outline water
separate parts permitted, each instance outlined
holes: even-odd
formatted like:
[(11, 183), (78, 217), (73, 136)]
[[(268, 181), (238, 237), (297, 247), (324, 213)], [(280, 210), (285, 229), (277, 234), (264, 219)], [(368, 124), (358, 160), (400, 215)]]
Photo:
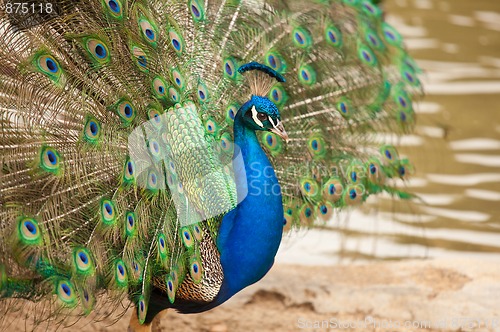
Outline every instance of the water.
[(421, 201), (409, 203), (396, 203), (386, 197), (373, 202), (362, 211), (354, 211), (348, 215), (338, 217), (323, 228), (295, 234), (285, 240), (278, 256), (278, 262), (316, 265), (364, 261), (432, 257), (480, 257), (492, 256), (500, 259), (500, 153), (500, 0), (387, 0), (385, 4), (388, 21), (399, 29), (418, 64), (425, 71), (423, 79), (426, 97), (416, 108), (418, 115), (417, 134), (403, 139), (399, 150), (410, 157), (417, 170), (414, 178), (408, 185), (410, 190), (420, 196)]

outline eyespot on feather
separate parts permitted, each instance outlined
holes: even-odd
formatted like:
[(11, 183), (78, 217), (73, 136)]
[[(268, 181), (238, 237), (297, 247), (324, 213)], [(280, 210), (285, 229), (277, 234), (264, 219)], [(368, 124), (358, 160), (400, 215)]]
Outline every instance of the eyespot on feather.
[(94, 307), (95, 303), (95, 298), (91, 292), (89, 292), (88, 288), (84, 287), (79, 287), (78, 292), (80, 296), (80, 300), (84, 315), (87, 316), (91, 313)]
[(94, 264), (91, 256), (89, 250), (85, 248), (78, 247), (73, 249), (73, 264), (75, 269), (78, 274), (83, 275), (92, 275), (94, 272)]
[(190, 0), (188, 6), (189, 4), (189, 9), (195, 22), (199, 22), (205, 19), (205, 14), (204, 7), (202, 2), (197, 0)]
[(329, 221), (332, 217), (334, 213), (334, 208), (333, 204), (327, 201), (322, 201), (316, 205), (316, 215), (318, 215), (321, 220), (326, 221), (324, 222)]
[(107, 199), (102, 199), (100, 203), (100, 218), (102, 223), (107, 226), (111, 226), (115, 224), (116, 220), (116, 209), (114, 204), (111, 200)]
[(174, 68), (171, 73), (172, 75), (172, 79), (177, 88), (181, 91), (184, 89), (185, 85), (185, 81), (180, 71), (176, 68)]
[(306, 29), (302, 27), (297, 27), (292, 30), (291, 34), (293, 43), (296, 47), (303, 49), (307, 49), (308, 48), (312, 45), (313, 41), (312, 37), (309, 31)]
[(91, 144), (96, 144), (101, 136), (101, 127), (100, 122), (91, 116), (87, 116), (86, 122), (83, 129), (83, 136), (85, 141)]
[(360, 162), (356, 160), (351, 163), (347, 169), (347, 175), (350, 183), (355, 184), (362, 184), (365, 182), (366, 178), (366, 174), (364, 165)]
[(299, 67), (299, 68), (297, 73), (299, 82), (303, 84), (303, 85), (310, 86), (316, 83), (316, 72), (312, 66), (308, 64), (304, 64)]
[(121, 259), (117, 259), (115, 262), (114, 266), (115, 270), (114, 277), (116, 285), (120, 288), (127, 287), (128, 283), (127, 271), (124, 263)]
[(361, 3), (361, 8), (364, 13), (370, 17), (378, 19), (380, 19), (382, 15), (382, 12), (380, 8), (375, 4), (368, 0), (363, 0)]
[(402, 46), (402, 38), (398, 31), (395, 29), (390, 25), (384, 22), (383, 24), (382, 22), (382, 30), (384, 34), (384, 38), (386, 42), (393, 46), (400, 47)]
[(369, 65), (367, 66), (375, 67), (378, 63), (377, 59), (374, 53), (368, 46), (364, 45), (360, 45), (358, 48), (358, 56), (362, 63)]
[(62, 159), (59, 153), (54, 149), (48, 146), (42, 146), (40, 153), (40, 160), (39, 164), (42, 170), (57, 175), (61, 174), (62, 166)]
[(159, 188), (160, 182), (159, 175), (157, 171), (153, 169), (150, 169), (147, 176), (147, 183), (146, 187), (149, 191), (151, 193), (157, 193)]
[(145, 299), (144, 295), (141, 295), (137, 303), (137, 315), (139, 323), (142, 324), (145, 322), (147, 314), (147, 303)]
[(180, 55), (184, 52), (185, 44), (184, 40), (181, 34), (176, 30), (170, 27), (169, 31), (170, 45), (177, 54)]
[(399, 161), (399, 156), (397, 151), (396, 148), (390, 145), (385, 145), (380, 148), (380, 152), (386, 164), (397, 164)]
[(283, 152), (283, 143), (281, 138), (277, 135), (271, 132), (264, 131), (262, 135), (262, 141), (264, 146), (270, 151), (273, 156), (277, 155)]
[(18, 237), (21, 242), (26, 245), (38, 245), (42, 243), (42, 237), (40, 229), (38, 223), (34, 218), (24, 217), (19, 217), (18, 220)]
[(226, 109), (226, 122), (231, 125), (232, 124), (234, 123), (234, 119), (240, 107), (237, 103), (230, 103)]
[(91, 59), (95, 61), (95, 63), (102, 64), (108, 63), (110, 61), (111, 57), (108, 47), (104, 41), (94, 38), (87, 38), (85, 42), (86, 49)]
[(126, 184), (130, 184), (134, 182), (135, 180), (135, 166), (134, 162), (129, 158), (131, 157), (127, 157), (124, 165), (123, 174), (123, 183)]
[(327, 150), (325, 141), (321, 134), (317, 133), (313, 133), (309, 138), (308, 140), (307, 147), (310, 153), (316, 161), (324, 158), (326, 155)]
[(182, 227), (179, 232), (182, 240), (186, 248), (192, 248), (194, 245), (194, 239), (190, 229), (187, 227)]
[(337, 102), (336, 107), (340, 114), (346, 119), (348, 119), (352, 117), (354, 113), (354, 109), (350, 100), (344, 97), (345, 98), (342, 98)]
[(134, 282), (138, 283), (142, 281), (142, 272), (143, 272), (141, 264), (137, 260), (133, 260), (131, 263), (130, 269), (128, 270), (132, 271), (131, 276), (132, 277)]
[(193, 255), (190, 259), (189, 266), (189, 270), (191, 277), (195, 283), (200, 283), (203, 277), (203, 269), (201, 261), (198, 255)]
[(398, 174), (400, 178), (404, 180), (408, 180), (414, 173), (414, 168), (413, 166), (407, 158), (403, 158), (405, 159), (401, 159), (397, 168)]
[(127, 99), (123, 98), (117, 103), (115, 109), (117, 113), (121, 119), (123, 124), (128, 125), (134, 120), (136, 116), (136, 112), (135, 108), (131, 102)]
[(223, 151), (227, 154), (231, 154), (233, 151), (234, 146), (234, 142), (232, 140), (231, 135), (227, 132), (226, 132), (222, 134), (220, 140), (220, 144)]
[(299, 214), (301, 223), (301, 225), (306, 226), (312, 226), (316, 217), (314, 207), (307, 203), (304, 203), (299, 210)]
[(157, 45), (158, 34), (156, 26), (153, 22), (143, 17), (138, 20), (139, 27), (142, 33), (143, 39), (155, 48)]
[(126, 237), (132, 237), (136, 235), (137, 231), (137, 227), (136, 222), (137, 218), (135, 212), (131, 211), (128, 211), (125, 215), (125, 233)]
[(155, 96), (159, 99), (164, 99), (167, 92), (167, 86), (165, 81), (162, 77), (158, 76), (157, 76), (153, 79), (152, 84), (152, 90)]
[(330, 45), (336, 48), (340, 48), (343, 44), (343, 40), (342, 35), (339, 29), (336, 27), (332, 25), (327, 25), (325, 29), (325, 35), (324, 37), (328, 45)]
[(148, 58), (146, 54), (143, 49), (137, 46), (133, 46), (131, 49), (131, 53), (136, 66), (142, 71), (147, 72), (148, 70)]
[(165, 260), (168, 255), (168, 252), (166, 239), (164, 234), (159, 234), (158, 237), (157, 241), (158, 247), (158, 252), (162, 260)]
[(154, 106), (150, 105), (149, 107), (148, 105), (147, 115), (148, 119), (155, 127), (159, 129), (162, 128), (163, 125), (162, 120), (162, 112)]
[(123, 14), (124, 8), (121, 0), (103, 0), (103, 4), (107, 15), (115, 19), (120, 19), (120, 21), (123, 17)]
[(343, 194), (343, 201), (344, 205), (355, 205), (359, 204), (364, 201), (365, 195), (365, 190), (364, 186), (360, 185), (351, 185), (347, 186)]
[(148, 150), (153, 160), (157, 162), (163, 159), (164, 155), (161, 147), (159, 141), (153, 138), (152, 138), (147, 141)]
[(55, 292), (59, 300), (64, 306), (69, 307), (73, 307), (78, 303), (77, 298), (77, 296), (74, 288), (72, 284), (69, 280), (60, 280), (56, 283), (56, 287)]
[(223, 73), (224, 77), (234, 80), (238, 78), (239, 72), (238, 74), (237, 68), (239, 67), (236, 61), (233, 57), (230, 57), (223, 60)]
[(197, 241), (201, 241), (203, 236), (203, 231), (199, 225), (197, 224), (195, 224), (191, 226), (192, 233)]
[(286, 102), (288, 100), (288, 96), (285, 89), (284, 88), (281, 83), (276, 83), (271, 89), (268, 95), (268, 98), (279, 107), (283, 106)]
[(172, 102), (177, 103), (180, 101), (180, 96), (177, 90), (173, 87), (169, 87), (168, 92), (169, 97)]
[(287, 65), (284, 59), (278, 52), (274, 51), (271, 51), (265, 54), (265, 64), (270, 67), (274, 70), (279, 73), (284, 73), (286, 70)]
[(177, 286), (175, 284), (172, 278), (172, 274), (171, 274), (166, 278), (167, 294), (168, 298), (170, 302), (170, 303), (174, 303), (175, 299), (175, 295)]
[(376, 50), (378, 51), (382, 51), (385, 49), (384, 45), (382, 41), (374, 30), (366, 28), (365, 31), (365, 41), (371, 48)]
[(379, 185), (384, 183), (385, 177), (384, 173), (382, 171), (382, 167), (378, 159), (372, 158), (366, 164), (366, 172), (368, 175), (368, 179), (371, 183)]
[(318, 182), (312, 178), (308, 177), (307, 177), (300, 179), (300, 188), (302, 195), (310, 199), (315, 200), (319, 198), (321, 194)]
[(343, 190), (343, 185), (340, 179), (336, 177), (331, 177), (329, 180), (324, 183), (322, 190), (322, 197), (326, 200), (331, 202), (335, 202), (339, 201), (342, 196)]
[(197, 89), (197, 97), (200, 102), (205, 102), (209, 99), (209, 95), (208, 90), (206, 86), (203, 82), (200, 81), (198, 84)]
[(215, 118), (209, 117), (205, 122), (205, 129), (206, 133), (213, 136), (217, 136), (217, 135), (219, 131), (220, 127), (214, 119)]

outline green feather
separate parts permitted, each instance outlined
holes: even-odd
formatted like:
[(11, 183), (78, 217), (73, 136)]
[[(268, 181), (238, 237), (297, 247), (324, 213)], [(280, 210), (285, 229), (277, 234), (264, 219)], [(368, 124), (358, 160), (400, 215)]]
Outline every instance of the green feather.
[(119, 20), (123, 20), (126, 14), (126, 2), (127, 1), (123, 2), (120, 0), (102, 0), (102, 5), (105, 12), (108, 17), (114, 19)]
[(70, 307), (75, 307), (78, 303), (78, 297), (74, 287), (72, 283), (68, 280), (60, 279), (55, 284), (55, 293), (59, 301), (65, 306)]
[(85, 248), (81, 247), (76, 247), (73, 251), (72, 256), (73, 254), (73, 261), (74, 267), (77, 273), (77, 274), (89, 276), (87, 275), (93, 275), (95, 272), (95, 268), (94, 263), (89, 251)]

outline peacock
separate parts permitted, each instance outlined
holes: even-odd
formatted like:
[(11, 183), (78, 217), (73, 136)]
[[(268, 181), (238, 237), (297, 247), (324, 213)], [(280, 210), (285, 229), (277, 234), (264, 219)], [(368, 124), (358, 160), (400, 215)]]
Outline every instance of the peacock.
[(413, 103), (422, 93), (418, 66), (405, 49), (401, 35), (383, 19), (382, 9), (369, 0), (73, 0), (16, 2), (3, 0), (0, 13), (0, 307), (4, 329), (17, 311), (34, 325), (69, 326), (79, 319), (119, 319), (130, 303), (136, 307), (136, 321), (147, 326), (160, 311), (171, 308), (181, 313), (200, 313), (222, 304), (244, 288), (257, 282), (271, 269), (284, 232), (299, 227), (311, 227), (316, 220), (327, 221), (340, 212), (362, 204), (371, 196), (382, 194), (401, 199), (412, 198), (403, 185), (414, 171), (412, 164), (383, 138), (411, 133), (416, 120)]

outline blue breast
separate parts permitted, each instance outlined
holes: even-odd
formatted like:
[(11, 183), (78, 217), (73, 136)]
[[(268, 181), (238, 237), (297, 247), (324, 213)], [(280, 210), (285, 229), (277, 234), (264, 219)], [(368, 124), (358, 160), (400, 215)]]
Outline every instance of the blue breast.
[(273, 168), (257, 139), (255, 132), (245, 127), (236, 116), (235, 123), (235, 155), (241, 153), (242, 159), (235, 158), (234, 164), (236, 184), (238, 189), (238, 195), (246, 195), (236, 208), (224, 216), (217, 240), (217, 245), (221, 255), (221, 263), (224, 274), (224, 280), (215, 302), (220, 304), (242, 289), (258, 281), (268, 272), (272, 265), (282, 237), (283, 223), (283, 207), (280, 187)]

